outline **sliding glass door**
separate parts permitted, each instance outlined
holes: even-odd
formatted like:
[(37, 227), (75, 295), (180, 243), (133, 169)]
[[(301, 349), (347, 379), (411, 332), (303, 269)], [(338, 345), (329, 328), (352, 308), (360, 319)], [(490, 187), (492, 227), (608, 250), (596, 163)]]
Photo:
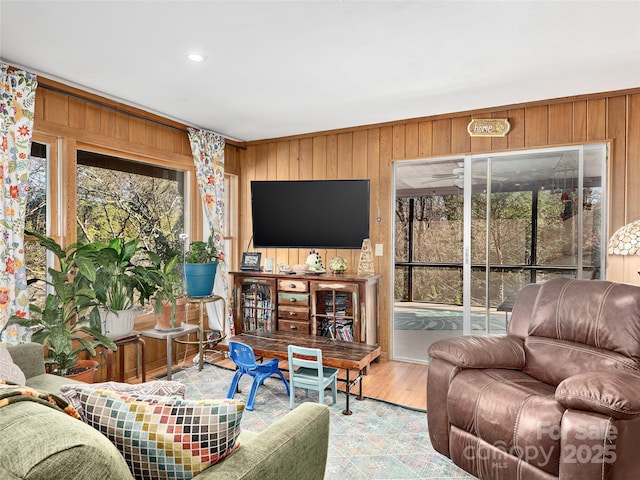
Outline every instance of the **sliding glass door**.
[(417, 361), (426, 361), (426, 341), (431, 342), (443, 336), (449, 336), (452, 330), (462, 332), (463, 268), (463, 207), (464, 203), (462, 185), (464, 158), (454, 158), (445, 160), (406, 162), (396, 167), (395, 262), (394, 294), (395, 298), (393, 335), (396, 358)]
[(605, 229), (602, 200), (606, 160), (604, 145), (597, 146), (565, 148), (488, 157), (472, 157), (471, 246), (471, 307), (481, 309), (477, 316), (486, 333), (504, 333), (515, 297), (520, 288), (529, 283), (540, 283), (553, 276), (569, 276), (575, 278), (600, 278), (604, 268), (600, 247), (604, 244), (603, 233)]
[(426, 346), (439, 338), (455, 335), (505, 333), (516, 294), (526, 284), (540, 282), (557, 275), (585, 278), (603, 278), (604, 264), (601, 248), (605, 243), (605, 200), (606, 145), (600, 144), (571, 147), (400, 163), (396, 164), (395, 299), (393, 341), (393, 358), (427, 362)]

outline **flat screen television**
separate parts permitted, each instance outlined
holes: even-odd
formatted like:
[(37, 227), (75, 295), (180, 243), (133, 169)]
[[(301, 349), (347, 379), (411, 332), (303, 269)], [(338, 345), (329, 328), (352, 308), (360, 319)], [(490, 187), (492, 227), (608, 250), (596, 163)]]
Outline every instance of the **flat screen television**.
[(370, 182), (367, 178), (355, 180), (251, 181), (251, 195), (253, 238), (253, 245), (257, 248), (319, 248), (360, 249), (364, 238), (369, 238), (370, 196)]

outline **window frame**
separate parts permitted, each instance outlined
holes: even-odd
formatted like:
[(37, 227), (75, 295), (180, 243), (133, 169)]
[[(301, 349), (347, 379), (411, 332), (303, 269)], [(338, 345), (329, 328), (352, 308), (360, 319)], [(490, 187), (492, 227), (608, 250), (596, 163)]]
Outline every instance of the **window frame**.
[(73, 168), (67, 168), (63, 173), (65, 186), (64, 190), (68, 193), (63, 201), (67, 219), (74, 218), (73, 222), (65, 221), (66, 230), (64, 236), (67, 245), (77, 241), (77, 235), (75, 218), (77, 217), (77, 169), (78, 165), (76, 152), (81, 151), (120, 158), (125, 160), (181, 171), (184, 175), (184, 230), (188, 231), (191, 239), (194, 235), (202, 237), (202, 213), (197, 204), (199, 196), (193, 194), (193, 184), (195, 177), (195, 166), (158, 157), (100, 146), (84, 142), (76, 142), (73, 151)]
[[(73, 138), (34, 132), (32, 141), (47, 145), (47, 221), (46, 234), (63, 246), (77, 241), (76, 219), (77, 213), (77, 150), (115, 157), (180, 171), (184, 173), (184, 228), (191, 238), (203, 238), (204, 216), (195, 174), (195, 167), (190, 156), (181, 155), (186, 161), (178, 161), (155, 155), (117, 149), (84, 141), (78, 141)], [(235, 268), (239, 240), (237, 217), (239, 197), (239, 182), (238, 175), (225, 173), (225, 225), (224, 238), (225, 258), (229, 271)], [(53, 256), (47, 255), (47, 267), (53, 266)], [(192, 162), (186, 163), (187, 158)]]

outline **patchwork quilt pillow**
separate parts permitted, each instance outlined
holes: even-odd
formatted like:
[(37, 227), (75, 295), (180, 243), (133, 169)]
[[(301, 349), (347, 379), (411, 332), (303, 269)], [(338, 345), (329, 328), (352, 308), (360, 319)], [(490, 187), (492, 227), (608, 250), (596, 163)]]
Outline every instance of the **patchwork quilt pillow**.
[[(127, 393), (137, 395), (178, 396), (184, 399), (186, 390), (186, 385), (176, 381), (152, 381), (139, 384), (130, 384), (110, 381), (108, 382), (90, 384), (91, 389), (99, 389)], [(82, 404), (80, 400), (80, 391), (88, 386), (85, 384), (67, 384), (60, 387), (60, 393), (70, 404), (77, 412), (84, 421), (84, 416)]]
[(0, 380), (22, 386), (26, 385), (26, 379), (24, 374), (20, 368), (15, 364), (6, 346), (2, 343), (0, 343)]
[(137, 480), (190, 479), (205, 469), (221, 460), (238, 447), (237, 438), (240, 433), (240, 424), (245, 404), (239, 400), (187, 400), (176, 397), (142, 396), (87, 387), (81, 389), (79, 396), (86, 422), (108, 437), (121, 452)]

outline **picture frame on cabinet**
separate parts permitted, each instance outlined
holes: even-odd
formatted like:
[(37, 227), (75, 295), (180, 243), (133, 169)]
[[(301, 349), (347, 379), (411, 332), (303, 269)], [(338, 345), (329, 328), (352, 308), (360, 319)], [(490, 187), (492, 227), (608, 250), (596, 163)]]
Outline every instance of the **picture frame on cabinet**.
[(261, 252), (243, 252), (240, 270), (245, 271), (261, 271)]

